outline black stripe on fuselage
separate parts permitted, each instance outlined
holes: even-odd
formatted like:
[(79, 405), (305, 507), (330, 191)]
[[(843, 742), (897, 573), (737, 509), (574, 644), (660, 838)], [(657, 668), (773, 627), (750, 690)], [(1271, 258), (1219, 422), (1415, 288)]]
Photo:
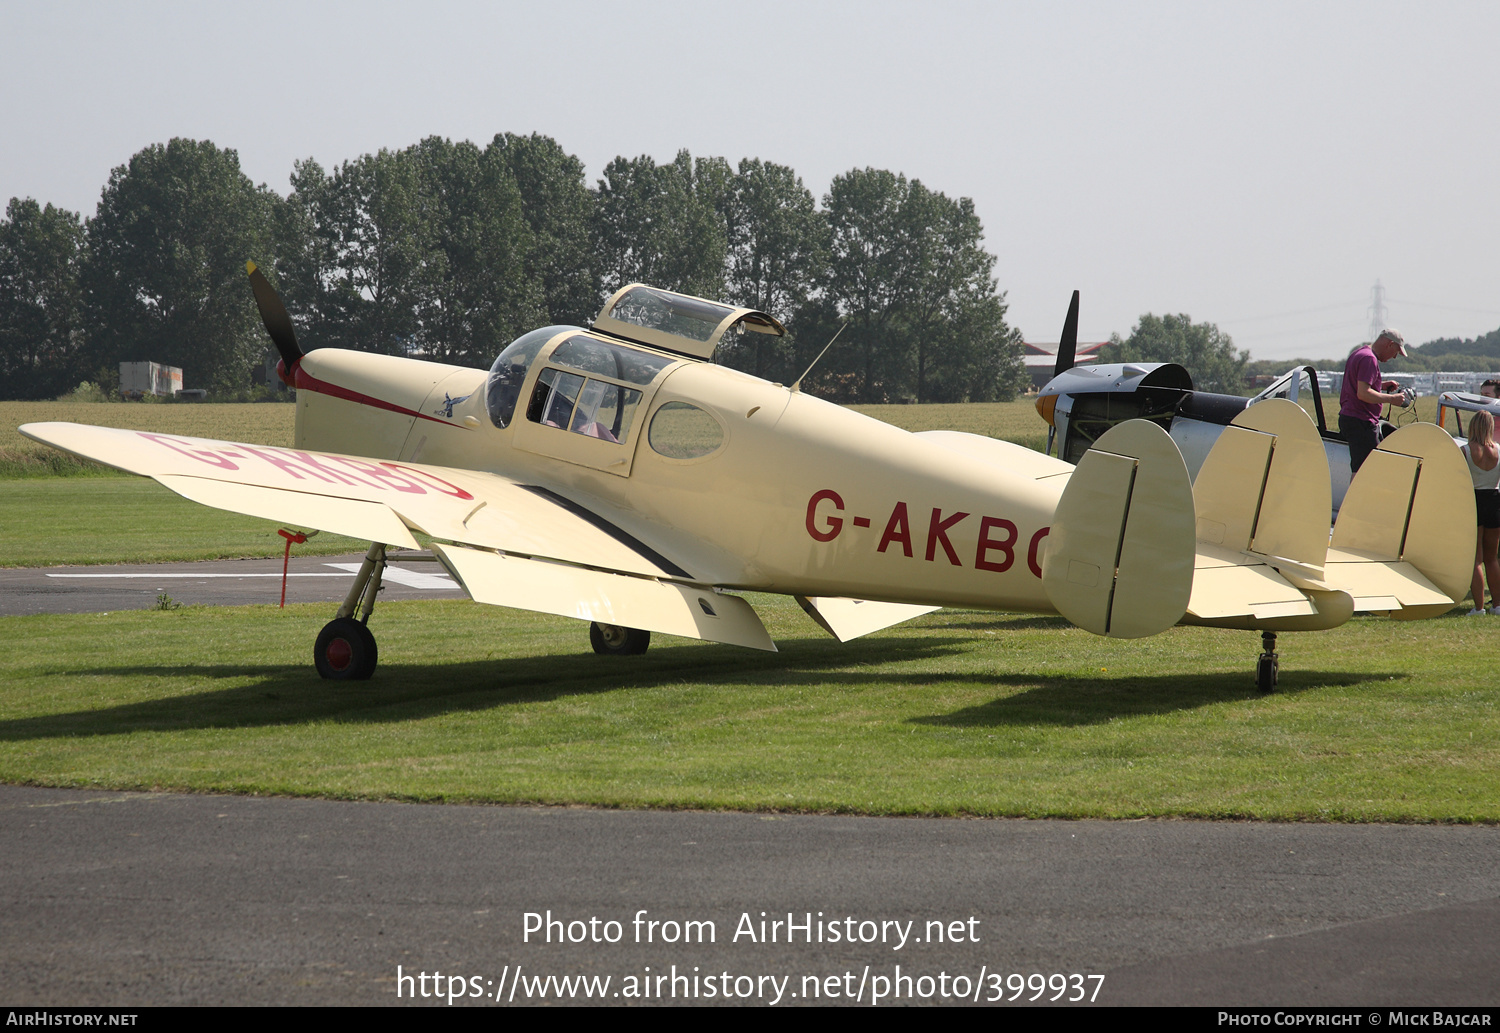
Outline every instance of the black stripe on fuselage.
[(581, 505), (545, 487), (525, 484), (518, 486), (551, 501), (594, 526), (649, 561), (657, 565), (663, 571), (673, 576), (694, 579), (691, 574), (623, 529)]

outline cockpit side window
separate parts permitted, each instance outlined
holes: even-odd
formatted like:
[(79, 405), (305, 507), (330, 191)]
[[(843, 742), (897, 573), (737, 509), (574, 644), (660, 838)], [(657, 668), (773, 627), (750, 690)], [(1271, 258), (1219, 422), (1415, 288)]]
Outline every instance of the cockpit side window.
[(502, 351), (491, 368), (486, 395), (487, 407), (493, 424), (502, 430), (512, 422), (522, 387), (530, 366), (544, 345), (553, 338), (566, 331), (582, 331), (580, 327), (565, 325), (554, 325), (532, 331), (519, 337)]
[(624, 443), (628, 438), (632, 422), (642, 396), (640, 391), (622, 385), (559, 370), (548, 366), (539, 376), (527, 412), (529, 421), (610, 442)]

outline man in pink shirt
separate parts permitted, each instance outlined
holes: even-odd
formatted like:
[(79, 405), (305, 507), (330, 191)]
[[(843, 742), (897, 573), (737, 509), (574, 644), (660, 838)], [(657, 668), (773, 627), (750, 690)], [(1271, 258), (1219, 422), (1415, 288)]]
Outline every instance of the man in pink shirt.
[(1407, 353), (1403, 336), (1396, 330), (1387, 328), (1370, 344), (1357, 348), (1347, 359), (1341, 391), (1341, 405), (1339, 415), (1339, 430), (1349, 445), (1351, 470), (1357, 473), (1366, 458), (1379, 444), (1379, 429), (1381, 406), (1387, 404), (1410, 405), (1411, 394), (1394, 381), (1381, 380), (1379, 363)]

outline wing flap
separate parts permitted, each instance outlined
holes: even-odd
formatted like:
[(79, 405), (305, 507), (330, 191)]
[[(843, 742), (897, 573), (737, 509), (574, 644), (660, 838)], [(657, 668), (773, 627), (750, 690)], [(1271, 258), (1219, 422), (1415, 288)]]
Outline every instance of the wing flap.
[(942, 607), (908, 604), (899, 604), (847, 598), (797, 596), (797, 601), (810, 617), (840, 642), (846, 642), (937, 610)]
[(384, 504), (180, 475), (159, 475), (154, 479), (177, 494), (200, 504), (305, 528), (314, 528), (363, 540), (414, 549), (422, 548), (401, 519)]
[(591, 570), (561, 563), (510, 556), (458, 546), (434, 544), (433, 548), (475, 601), (662, 633), (771, 651), (777, 649), (754, 610), (744, 599), (676, 583)]

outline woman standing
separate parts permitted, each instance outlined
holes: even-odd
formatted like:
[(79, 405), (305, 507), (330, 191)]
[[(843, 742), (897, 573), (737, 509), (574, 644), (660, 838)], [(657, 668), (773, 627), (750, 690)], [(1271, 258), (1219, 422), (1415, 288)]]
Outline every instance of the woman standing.
[(1475, 491), (1478, 516), (1476, 555), (1471, 584), (1474, 606), (1469, 612), (1471, 616), (1485, 613), (1484, 590), (1486, 579), (1489, 585), (1491, 605), (1489, 614), (1500, 615), (1500, 599), (1497, 595), (1497, 585), (1500, 581), (1500, 560), (1496, 557), (1500, 546), (1500, 451), (1494, 439), (1494, 418), (1487, 412), (1478, 412), (1469, 421), (1467, 443), (1462, 447), (1470, 472)]

